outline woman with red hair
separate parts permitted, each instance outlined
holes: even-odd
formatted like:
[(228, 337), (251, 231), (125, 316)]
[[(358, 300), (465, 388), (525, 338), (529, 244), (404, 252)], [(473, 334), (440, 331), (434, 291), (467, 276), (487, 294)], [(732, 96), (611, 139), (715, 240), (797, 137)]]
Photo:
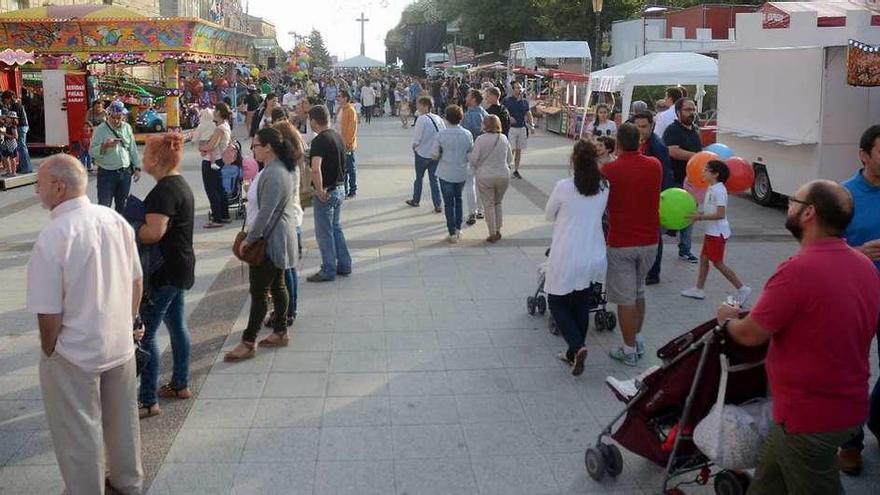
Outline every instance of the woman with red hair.
[[(159, 415), (158, 397), (184, 399), (192, 397), (192, 393), (188, 387), (190, 351), (190, 338), (185, 316), (184, 300), (186, 291), (194, 285), (194, 271), (195, 259), (193, 247), (194, 201), (192, 192), (179, 170), (182, 158), (183, 136), (179, 132), (149, 136), (143, 155), (143, 169), (158, 182), (144, 200), (146, 219), (138, 231), (138, 240), (144, 244), (158, 244), (162, 259), (157, 269), (151, 273), (144, 273), (147, 285), (141, 307), (141, 314), (145, 332), (142, 342), (152, 356), (140, 377), (139, 410), (141, 418)], [(173, 359), (172, 381), (158, 388), (159, 350), (156, 341), (156, 331), (163, 320), (169, 332)]]

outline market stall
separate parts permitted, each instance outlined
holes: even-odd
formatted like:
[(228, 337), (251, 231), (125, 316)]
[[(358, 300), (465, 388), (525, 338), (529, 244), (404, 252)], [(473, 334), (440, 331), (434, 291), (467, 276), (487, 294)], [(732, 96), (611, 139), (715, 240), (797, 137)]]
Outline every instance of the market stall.
[(87, 73), (97, 64), (127, 67), (144, 66), (157, 67), (162, 76), (167, 128), (180, 128), (180, 64), (223, 64), (231, 66), (247, 61), (251, 51), (251, 36), (195, 18), (150, 18), (124, 8), (102, 5), (75, 5), (71, 6), (50, 6), (19, 10), (0, 15), (0, 45), (15, 50), (33, 51), (35, 55), (33, 69), (39, 71), (42, 84), (42, 105), (46, 113), (45, 145), (63, 147), (79, 139), (88, 102)]
[(546, 93), (537, 100), (535, 114), (543, 117), (545, 130), (574, 138), (580, 135), (582, 126), (587, 112), (587, 98), (590, 76), (562, 71), (552, 70), (547, 72), (544, 82)]

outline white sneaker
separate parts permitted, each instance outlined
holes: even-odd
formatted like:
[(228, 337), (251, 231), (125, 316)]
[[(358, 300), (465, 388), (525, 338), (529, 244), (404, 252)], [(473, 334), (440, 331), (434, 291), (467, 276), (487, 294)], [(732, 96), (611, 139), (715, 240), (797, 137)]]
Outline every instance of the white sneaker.
[(458, 234), (448, 235), (447, 240), (448, 242), (454, 244), (458, 242), (459, 238)]
[(705, 299), (705, 294), (704, 290), (694, 287), (681, 291), (681, 295), (685, 297), (701, 300)]
[(750, 297), (752, 290), (749, 286), (743, 285), (737, 292), (737, 300), (741, 307), (745, 307)]

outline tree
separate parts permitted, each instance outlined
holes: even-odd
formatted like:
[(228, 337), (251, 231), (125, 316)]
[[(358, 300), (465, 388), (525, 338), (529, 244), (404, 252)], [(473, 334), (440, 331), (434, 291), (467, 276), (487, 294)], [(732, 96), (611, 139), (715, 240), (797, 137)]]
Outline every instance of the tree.
[(331, 57), (324, 43), (323, 37), (319, 31), (315, 29), (313, 29), (309, 36), (307, 43), (310, 49), (311, 63), (312, 68), (319, 68), (317, 67), (328, 69), (331, 67)]

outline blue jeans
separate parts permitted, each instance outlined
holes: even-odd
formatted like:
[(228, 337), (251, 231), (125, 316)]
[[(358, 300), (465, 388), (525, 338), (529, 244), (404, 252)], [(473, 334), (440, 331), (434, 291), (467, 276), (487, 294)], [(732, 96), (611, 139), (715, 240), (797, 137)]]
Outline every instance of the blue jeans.
[(344, 201), (344, 192), (338, 187), (331, 192), (327, 202), (322, 202), (317, 196), (313, 196), (315, 234), (321, 255), (322, 262), (320, 272), (324, 278), (333, 279), (339, 273), (345, 274), (351, 272), (352, 262), (340, 223), (341, 212)]
[(92, 163), (93, 163), (91, 155), (88, 151), (84, 151), (80, 153), (79, 159), (88, 171), (92, 171)]
[[(880, 379), (875, 384), (870, 395), (869, 406), (869, 415), (866, 422), (867, 429), (880, 441)], [(849, 441), (844, 444), (841, 448), (848, 449), (852, 449), (863, 450), (865, 434), (863, 429), (860, 427), (855, 436)], [(880, 352), (880, 322), (878, 322), (878, 333), (877, 338), (878, 352)]]
[(19, 163), (17, 173), (29, 173), (33, 172), (31, 161), (27, 145), (27, 134), (29, 130), (29, 126), (21, 126), (17, 128), (18, 132), (18, 151)]
[(287, 314), (288, 318), (295, 318), (297, 314), (297, 300), (298, 298), (297, 293), (298, 285), (296, 267), (292, 267), (285, 270), (285, 280), (288, 291), (289, 299), (288, 310)]
[(678, 232), (679, 238), (679, 242), (678, 246), (679, 250), (679, 256), (686, 256), (692, 254), (691, 247), (691, 238), (693, 227), (693, 223), (684, 229), (683, 229)]
[(462, 211), (462, 194), (465, 182), (449, 182), (439, 179), (440, 188), (442, 192), (444, 204), (444, 209), (449, 235), (454, 235), (461, 230), (463, 212)]
[(345, 195), (353, 194), (357, 192), (357, 169), (356, 160), (354, 152), (345, 153), (346, 165), (346, 174), (344, 182)]
[(132, 176), (129, 168), (110, 170), (104, 169), (99, 167), (97, 181), (97, 190), (98, 202), (100, 205), (110, 207), (112, 201), (115, 205), (115, 210), (122, 215), (131, 188)]
[(185, 290), (172, 286), (154, 287), (142, 303), (141, 312), (145, 332), (142, 342), (151, 355), (150, 359), (140, 377), (139, 402), (144, 406), (151, 406), (157, 402), (157, 396), (160, 356), (156, 336), (160, 323), (164, 322), (169, 334), (173, 360), (173, 370), (170, 384), (173, 389), (177, 390), (188, 387), (190, 356), (190, 334), (186, 323), (184, 303)]
[(416, 175), (413, 186), (413, 201), (419, 204), (422, 194), (423, 182), (423, 178), (426, 172), (428, 173), (429, 184), (431, 193), (432, 201), (435, 208), (439, 208), (441, 204), (441, 196), (438, 182), (436, 176), (438, 161), (422, 157), (414, 152), (415, 160), (415, 171)]
[(331, 117), (335, 117), (335, 100), (330, 98), (326, 98), (326, 104), (328, 111), (331, 116)]
[(648, 273), (647, 279), (653, 279), (658, 280), (660, 275), (661, 269), (663, 250), (663, 230), (661, 227), (660, 238), (658, 244), (658, 249), (656, 257), (654, 263)]
[(563, 295), (548, 294), (548, 304), (552, 315), (568, 346), (566, 354), (569, 359), (574, 359), (574, 355), (580, 348), (585, 346), (585, 338), (589, 323), (590, 310), (596, 306), (593, 301), (591, 289), (583, 289)]

